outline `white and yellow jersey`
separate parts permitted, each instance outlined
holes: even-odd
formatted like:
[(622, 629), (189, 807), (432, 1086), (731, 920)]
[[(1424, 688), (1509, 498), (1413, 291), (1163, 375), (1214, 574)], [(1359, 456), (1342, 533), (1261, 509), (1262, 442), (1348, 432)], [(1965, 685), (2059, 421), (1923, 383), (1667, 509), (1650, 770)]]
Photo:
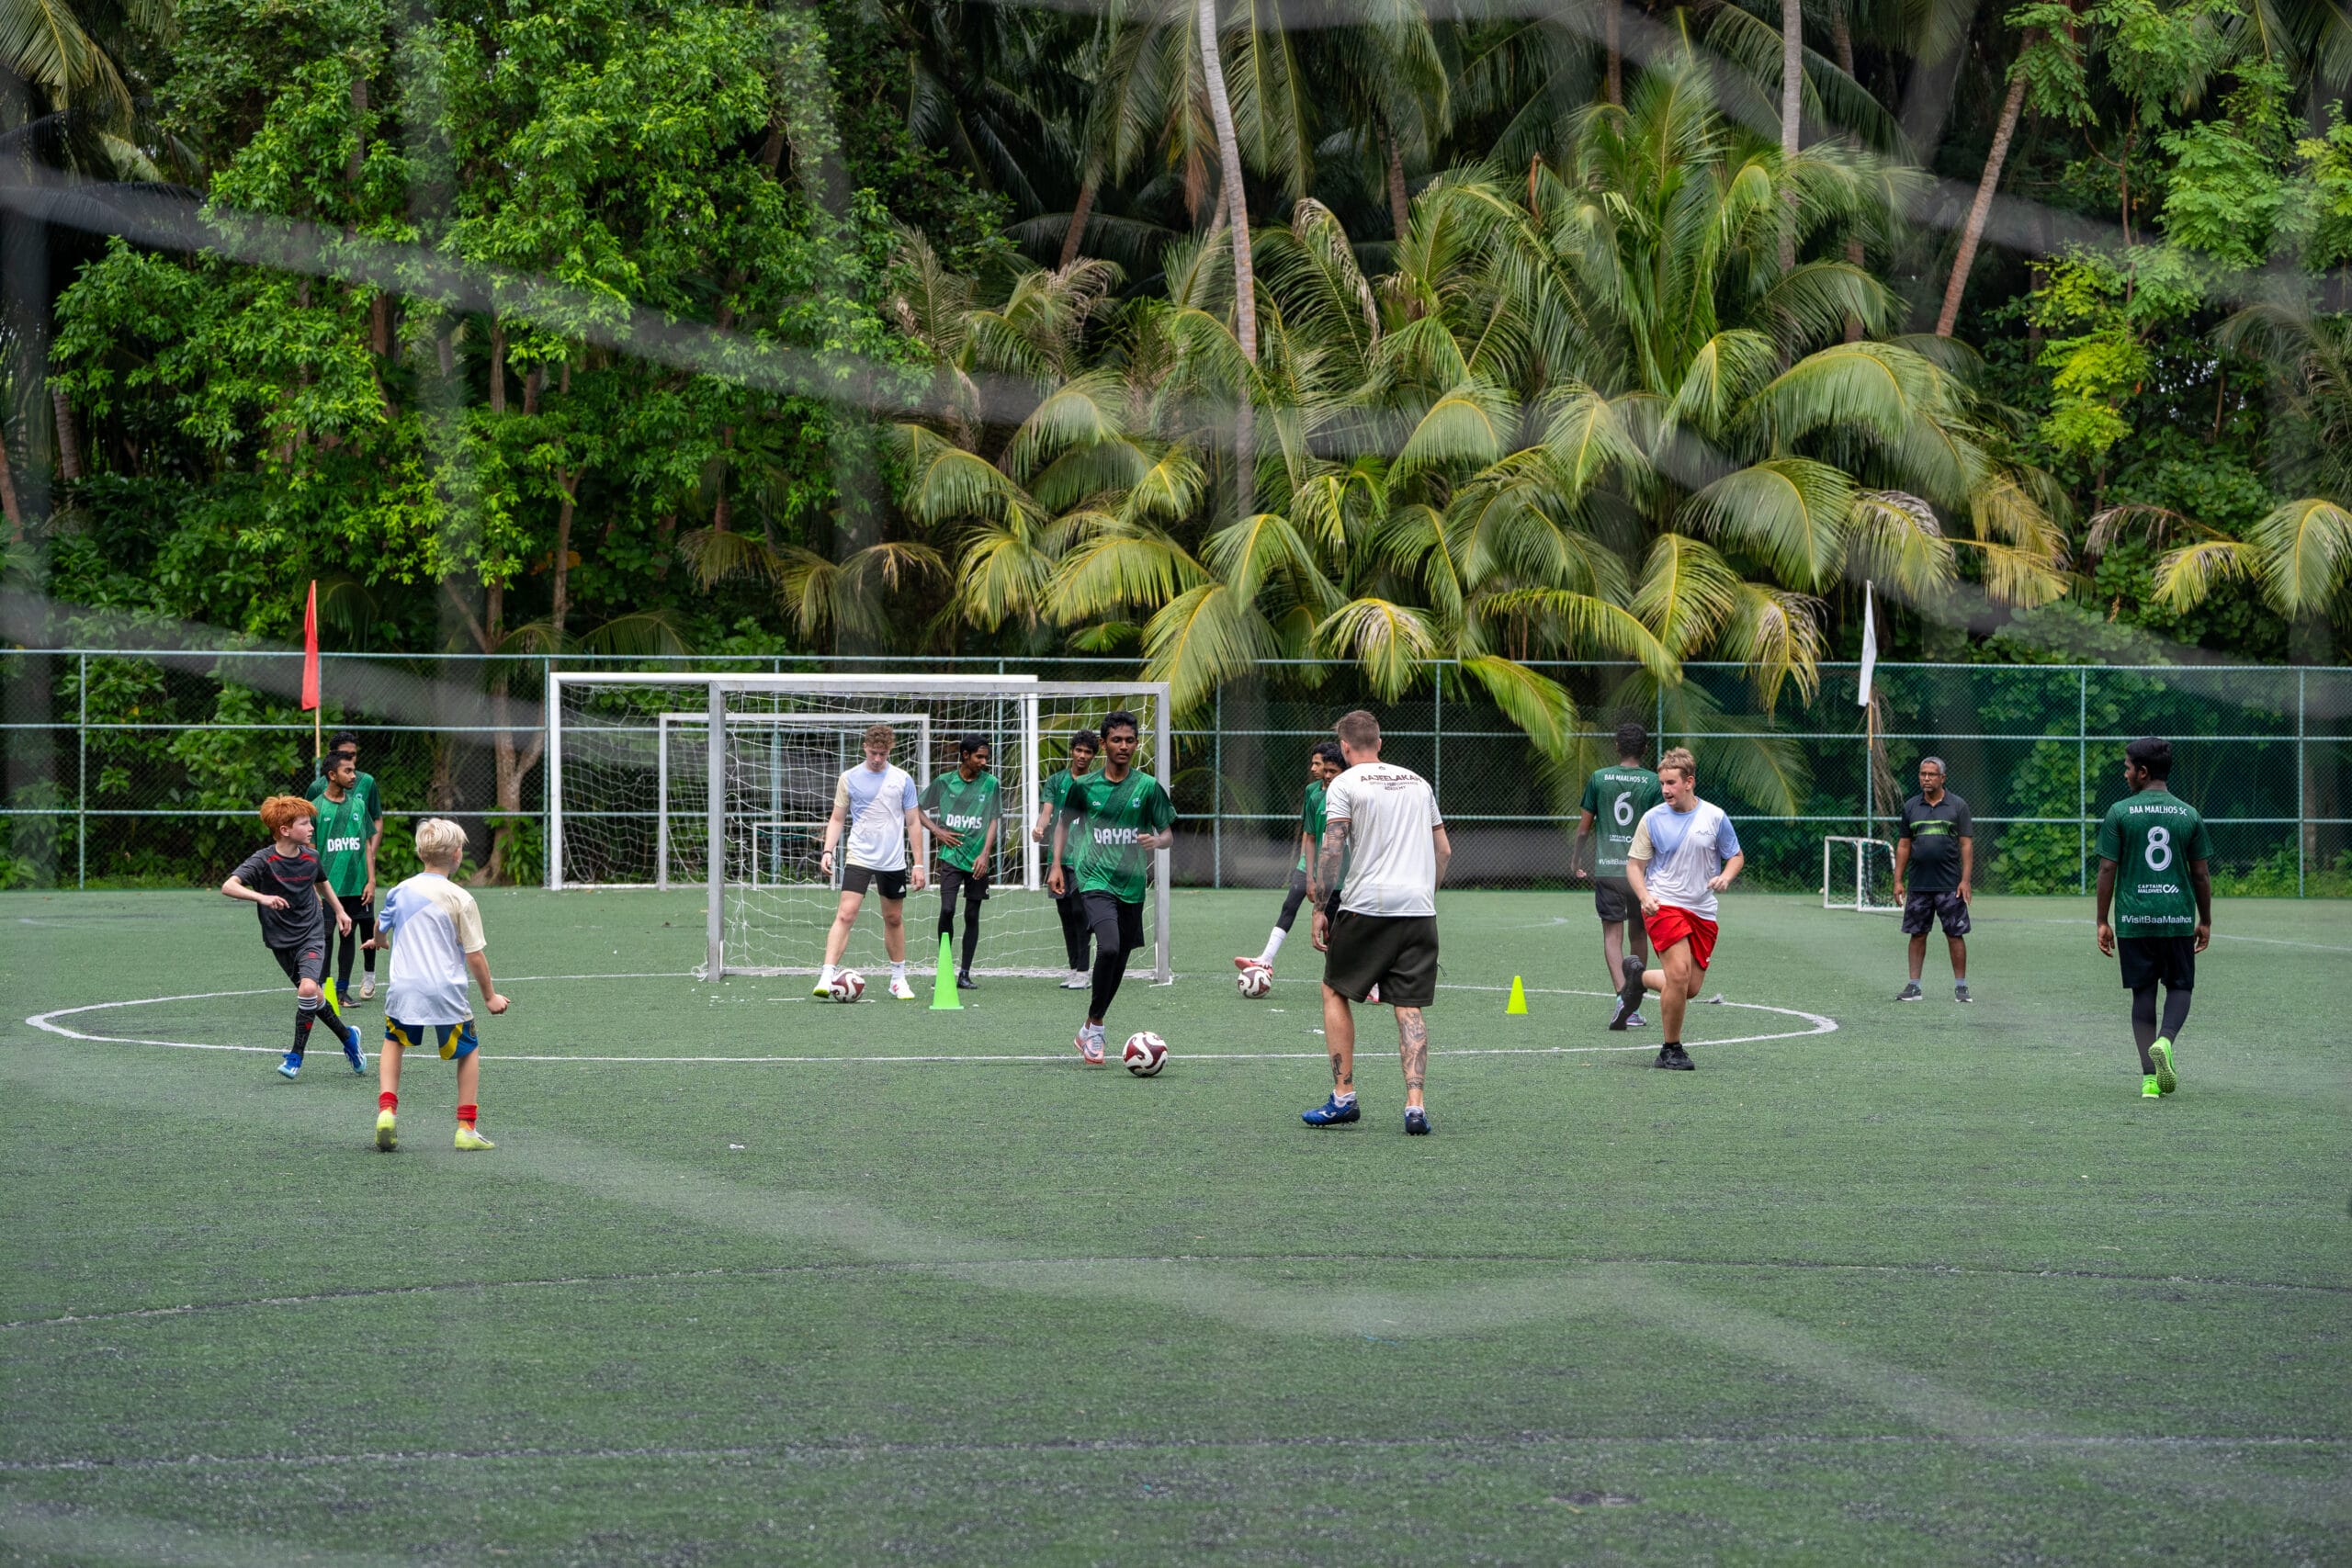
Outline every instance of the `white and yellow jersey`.
[(465, 955), (484, 951), (486, 942), (478, 906), (469, 893), (440, 874), (426, 871), (400, 883), (385, 899), (377, 921), (380, 934), (392, 944), (386, 1015), (410, 1025), (459, 1024), (472, 1019)]

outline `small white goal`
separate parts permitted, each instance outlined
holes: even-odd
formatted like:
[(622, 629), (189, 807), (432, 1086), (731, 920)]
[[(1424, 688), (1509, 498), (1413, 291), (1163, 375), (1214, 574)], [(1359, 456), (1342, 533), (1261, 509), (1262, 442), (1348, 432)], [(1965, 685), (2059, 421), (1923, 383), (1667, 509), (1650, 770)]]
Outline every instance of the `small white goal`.
[(1894, 847), (1885, 841), (1867, 837), (1832, 836), (1823, 839), (1823, 908), (1870, 913), (1900, 913), (1894, 897)]

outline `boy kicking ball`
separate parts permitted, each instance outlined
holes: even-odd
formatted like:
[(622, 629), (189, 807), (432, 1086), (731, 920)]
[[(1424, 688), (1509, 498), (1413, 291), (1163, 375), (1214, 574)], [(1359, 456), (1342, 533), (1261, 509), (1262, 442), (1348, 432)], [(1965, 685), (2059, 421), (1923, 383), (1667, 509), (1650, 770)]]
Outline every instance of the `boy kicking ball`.
[(451, 880), (466, 849), (463, 831), (455, 822), (433, 818), (421, 823), (414, 833), (417, 855), (424, 869), (391, 890), (379, 916), (376, 947), (392, 952), (386, 1005), (386, 1037), (380, 1058), (379, 1113), (376, 1124), (376, 1145), (386, 1153), (397, 1148), (396, 1115), (402, 1050), (432, 1042), (444, 1060), (456, 1059), (458, 1100), (455, 1147), (460, 1151), (489, 1150), (496, 1145), (478, 1132), (479, 1045), (467, 988), (469, 977), (478, 986), (491, 1014), (504, 1012), (509, 999), (497, 992), (484, 956), (486, 944), (478, 907), (470, 894)]
[(220, 886), (223, 896), (255, 905), (266, 945), (297, 988), (297, 1016), (293, 1047), (285, 1054), (277, 1071), (288, 1081), (297, 1077), (313, 1026), (322, 1020), (341, 1044), (355, 1075), (364, 1075), (367, 1064), (356, 1027), (345, 1024), (322, 990), (328, 942), (322, 896), (340, 934), (353, 927), (313, 849), (316, 809), (308, 800), (281, 795), (263, 801), (258, 813), (274, 843), (250, 855)]

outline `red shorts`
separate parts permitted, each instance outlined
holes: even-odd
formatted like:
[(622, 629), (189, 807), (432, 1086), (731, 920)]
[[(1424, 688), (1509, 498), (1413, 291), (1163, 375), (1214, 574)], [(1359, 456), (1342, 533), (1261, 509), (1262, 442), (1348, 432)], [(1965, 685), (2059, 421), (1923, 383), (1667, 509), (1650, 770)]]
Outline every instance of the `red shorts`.
[(1661, 954), (1677, 943), (1688, 940), (1696, 966), (1703, 973), (1708, 967), (1718, 931), (1717, 923), (1678, 907), (1661, 905), (1657, 913), (1645, 916), (1645, 923), (1654, 950)]

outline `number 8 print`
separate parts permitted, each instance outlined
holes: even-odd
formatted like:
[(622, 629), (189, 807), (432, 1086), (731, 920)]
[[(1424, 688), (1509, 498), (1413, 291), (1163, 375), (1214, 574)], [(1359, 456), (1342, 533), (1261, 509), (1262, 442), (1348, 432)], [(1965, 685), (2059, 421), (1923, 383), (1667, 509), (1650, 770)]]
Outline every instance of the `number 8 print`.
[(2169, 867), (2173, 859), (2173, 849), (2170, 830), (2165, 826), (2159, 825), (2151, 828), (2147, 834), (2144, 852), (2144, 863), (2151, 871), (2162, 871)]

